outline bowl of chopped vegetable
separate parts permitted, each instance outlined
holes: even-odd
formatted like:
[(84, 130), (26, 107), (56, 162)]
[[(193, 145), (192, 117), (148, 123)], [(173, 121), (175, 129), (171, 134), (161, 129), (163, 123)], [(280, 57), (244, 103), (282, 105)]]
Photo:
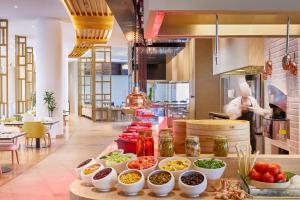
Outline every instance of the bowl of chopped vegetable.
[(173, 189), (175, 185), (175, 181), (174, 176), (170, 172), (163, 170), (156, 170), (152, 172), (148, 175), (147, 182), (148, 187), (156, 196), (163, 197), (168, 195)]
[(126, 165), (127, 161), (131, 160), (136, 158), (136, 155), (131, 153), (127, 153), (125, 154), (124, 155), (123, 150), (117, 150), (104, 154), (100, 154), (97, 159), (98, 159), (100, 163), (101, 163), (106, 167), (112, 167), (119, 173), (126, 169)]
[(173, 175), (176, 181), (179, 177), (182, 172), (189, 169), (191, 165), (191, 161), (188, 159), (184, 157), (168, 157), (170, 158), (166, 158), (160, 161), (158, 167), (159, 169), (168, 171), (173, 174)]
[(132, 169), (128, 169), (130, 170), (126, 170), (120, 173), (118, 177), (118, 186), (117, 184), (118, 189), (124, 193), (126, 195), (130, 196), (134, 196), (138, 194), (138, 192), (142, 190), (144, 186), (145, 180), (143, 173), (138, 170)]
[(204, 173), (194, 170), (189, 170), (187, 171), (182, 173), (179, 178), (178, 185), (181, 191), (185, 194), (190, 197), (197, 197), (206, 190), (207, 186), (207, 180), (205, 175), (204, 174)]
[(226, 167), (226, 163), (223, 161), (218, 159), (210, 158), (202, 158), (204, 159), (199, 159), (193, 162), (194, 169), (201, 172), (205, 175), (208, 180), (217, 180), (221, 178), (224, 172)]
[(153, 156), (140, 156), (142, 157), (138, 157), (135, 159), (131, 160), (127, 162), (127, 169), (136, 169), (141, 171), (144, 175), (147, 180), (147, 178), (150, 172), (152, 172), (156, 167), (158, 163), (158, 159)]

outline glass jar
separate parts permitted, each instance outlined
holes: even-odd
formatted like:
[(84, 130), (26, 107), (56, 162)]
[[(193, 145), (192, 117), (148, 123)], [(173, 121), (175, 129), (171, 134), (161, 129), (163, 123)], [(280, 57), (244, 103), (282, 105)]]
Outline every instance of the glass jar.
[(154, 141), (152, 133), (152, 130), (147, 130), (145, 134), (145, 156), (154, 156)]
[(163, 157), (172, 157), (174, 154), (174, 150), (173, 137), (170, 135), (166, 135), (164, 134), (160, 136), (160, 156)]
[(145, 132), (143, 131), (139, 131), (138, 133), (138, 137), (136, 150), (136, 154), (138, 157), (141, 156), (145, 156)]
[(160, 136), (165, 135), (172, 135), (172, 129), (168, 128), (162, 128), (164, 129), (160, 129), (159, 134)]
[(215, 136), (214, 143), (214, 155), (218, 157), (226, 157), (228, 156), (229, 148), (228, 142), (226, 137), (222, 136), (217, 136), (216, 138)]
[(199, 137), (197, 136), (187, 136), (185, 140), (185, 150), (186, 156), (193, 157), (198, 157), (200, 154), (200, 148)]

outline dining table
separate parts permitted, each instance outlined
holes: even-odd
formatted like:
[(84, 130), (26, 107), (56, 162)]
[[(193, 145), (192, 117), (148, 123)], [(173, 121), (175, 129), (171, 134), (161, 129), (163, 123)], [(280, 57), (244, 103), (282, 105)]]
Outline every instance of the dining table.
[[(6, 126), (15, 126), (19, 127), (23, 126), (25, 122), (21, 121), (12, 121), (10, 122), (4, 122), (2, 123)], [(44, 124), (42, 125), (49, 126), (50, 128), (50, 130), (52, 126), (60, 122), (58, 121), (60, 120), (52, 120), (50, 121), (40, 121)], [(40, 142), (40, 138), (36, 138), (35, 141), (36, 139), (36, 148), (40, 148), (41, 147)]]
[[(0, 132), (0, 141), (3, 140), (1, 141), (6, 141), (10, 140), (11, 141), (20, 137), (24, 136), (26, 134), (23, 132)], [(11, 171), (12, 169), (11, 167), (7, 166), (2, 166), (0, 165), (2, 173), (7, 173)]]

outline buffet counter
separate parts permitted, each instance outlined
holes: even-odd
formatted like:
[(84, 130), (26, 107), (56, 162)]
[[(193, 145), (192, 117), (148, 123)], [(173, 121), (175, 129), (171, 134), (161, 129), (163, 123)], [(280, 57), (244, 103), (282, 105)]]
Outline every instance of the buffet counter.
[[(115, 188), (108, 192), (102, 192), (98, 191), (95, 187), (86, 185), (81, 180), (77, 179), (72, 182), (70, 186), (70, 200), (103, 200), (117, 198), (118, 200), (147, 198), (148, 199), (158, 199), (149, 189), (145, 188), (135, 196), (127, 196)], [(296, 174), (300, 174), (300, 170), (299, 166), (300, 160), (300, 155), (259, 155), (257, 161), (262, 161), (272, 163), (277, 163), (286, 171), (292, 172)], [(232, 181), (238, 181), (242, 182), (237, 173), (238, 169), (238, 157), (234, 154), (229, 154), (228, 157), (217, 158), (226, 162), (227, 166), (222, 178)], [(167, 200), (184, 199), (188, 199), (187, 195), (186, 197), (175, 185), (175, 189), (167, 196), (163, 198)], [(200, 195), (200, 199), (214, 199), (215, 192), (206, 192), (209, 190), (209, 186), (206, 191)], [(108, 146), (104, 152), (109, 152), (117, 148), (114, 143), (113, 145)], [(209, 157), (213, 157), (213, 154), (201, 154), (201, 158)], [(254, 198), (267, 199), (274, 199), (274, 197), (263, 197), (257, 196)], [(200, 158), (194, 157), (187, 157), (192, 162)], [(215, 185), (217, 181), (209, 181), (207, 185)], [(185, 155), (175, 155), (181, 157)], [(284, 197), (278, 198), (279, 199), (286, 198)], [(157, 158), (160, 160), (163, 158)], [(250, 198), (250, 196), (247, 197)]]

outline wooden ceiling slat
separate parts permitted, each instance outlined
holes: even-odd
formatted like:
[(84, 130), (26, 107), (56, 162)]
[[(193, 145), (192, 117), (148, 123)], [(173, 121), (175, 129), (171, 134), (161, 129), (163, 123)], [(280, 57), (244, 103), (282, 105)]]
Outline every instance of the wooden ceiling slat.
[(97, 17), (98, 16), (99, 16), (97, 3), (96, 2), (95, 0), (91, 0), (92, 4), (95, 9), (96, 13), (95, 11)]
[(103, 44), (107, 43), (108, 37), (112, 29), (114, 20), (110, 9), (107, 4), (105, 0), (64, 0), (67, 8), (71, 14), (73, 24), (75, 28), (76, 34), (76, 45), (72, 51), (69, 55), (69, 57), (79, 57), (83, 55), (88, 49), (92, 48), (94, 44)]
[(93, 16), (95, 15), (94, 8), (93, 10), (91, 2), (92, 1), (88, 0), (90, 12), (90, 15)]
[(81, 9), (82, 13), (86, 13), (83, 15), (88, 16), (87, 10), (85, 4), (85, 0), (80, 0), (79, 2), (79, 6)]
[(82, 13), (79, 5), (77, 1), (78, 0), (72, 0), (73, 4), (74, 2), (74, 7), (76, 11), (76, 15), (78, 12), (81, 17), (82, 15)]
[(75, 15), (76, 13), (76, 12), (71, 1), (70, 0), (66, 0), (65, 2), (68, 9), (71, 15)]
[(102, 0), (99, 0), (100, 4), (101, 12), (101, 16), (105, 16), (104, 15), (103, 3)]

